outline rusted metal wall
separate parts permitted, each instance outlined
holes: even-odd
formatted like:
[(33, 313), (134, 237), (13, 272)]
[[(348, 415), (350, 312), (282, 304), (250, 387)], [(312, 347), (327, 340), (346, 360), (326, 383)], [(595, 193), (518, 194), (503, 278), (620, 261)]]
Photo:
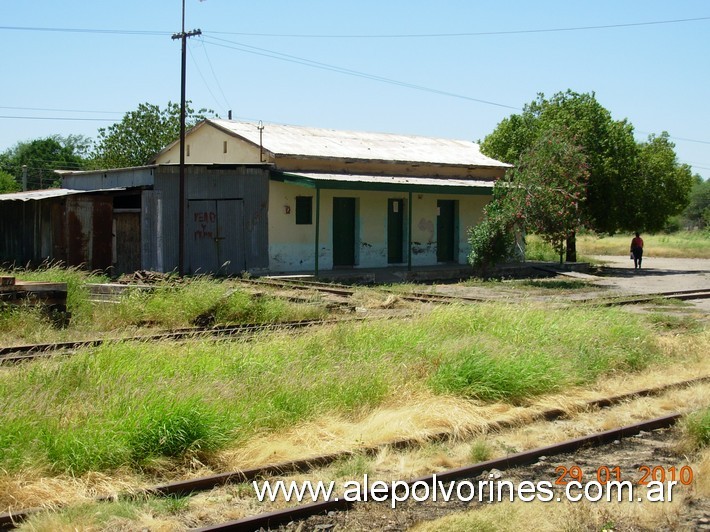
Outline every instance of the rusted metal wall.
[(50, 258), (59, 260), (63, 260), (63, 255), (56, 256), (54, 250), (63, 250), (62, 233), (55, 230), (55, 224), (62, 225), (64, 198), (52, 198), (39, 201), (2, 201), (0, 209), (0, 263), (13, 264), (19, 266), (36, 265)]
[(67, 197), (66, 210), (67, 264), (71, 266), (80, 266), (90, 269), (106, 269), (112, 266), (112, 252), (113, 200), (111, 196), (83, 195)]
[[(214, 214), (215, 220), (220, 219), (230, 227), (223, 231), (224, 235), (215, 233), (210, 244), (215, 247), (216, 261), (229, 262), (229, 266), (220, 270), (221, 264), (207, 268), (205, 264), (217, 264), (213, 261), (198, 264), (201, 272), (226, 273), (238, 273), (244, 270), (256, 271), (268, 268), (268, 170), (263, 167), (233, 166), (235, 167), (197, 166), (188, 166), (186, 178), (186, 213), (195, 219), (186, 219), (185, 246), (186, 272), (198, 267), (197, 258), (204, 252), (205, 238), (193, 238), (199, 229), (199, 217)], [(162, 229), (164, 272), (178, 267), (178, 200), (179, 168), (171, 166), (162, 166), (156, 169), (155, 190), (161, 194), (162, 204)], [(204, 205), (213, 205), (215, 209), (204, 211)], [(190, 203), (194, 207), (188, 212)]]
[(114, 208), (113, 219), (114, 248), (112, 253), (113, 257), (114, 274), (131, 273), (141, 269), (141, 214), (139, 209), (137, 212), (125, 210), (116, 211)]

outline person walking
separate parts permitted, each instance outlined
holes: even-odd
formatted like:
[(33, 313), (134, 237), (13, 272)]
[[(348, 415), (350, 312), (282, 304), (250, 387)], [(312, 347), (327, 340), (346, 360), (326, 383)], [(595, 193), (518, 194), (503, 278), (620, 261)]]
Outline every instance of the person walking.
[(630, 249), (631, 256), (633, 257), (635, 269), (641, 269), (644, 243), (638, 232), (636, 232), (634, 237), (631, 242)]

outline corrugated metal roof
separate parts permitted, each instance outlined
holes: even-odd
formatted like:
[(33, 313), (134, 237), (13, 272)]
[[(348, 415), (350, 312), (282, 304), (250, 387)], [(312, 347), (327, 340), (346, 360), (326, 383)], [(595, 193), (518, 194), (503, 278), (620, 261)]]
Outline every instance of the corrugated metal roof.
[(387, 176), (355, 175), (311, 173), (299, 173), (289, 173), (285, 174), (304, 177), (317, 181), (332, 181), (346, 183), (365, 183), (418, 186), (455, 187), (478, 188), (488, 188), (492, 189), (495, 185), (495, 181), (478, 180), (469, 180), (442, 178), (407, 177)]
[(46, 189), (21, 192), (4, 194), (0, 194), (0, 201), (33, 201), (84, 193), (99, 192), (108, 192), (125, 190), (125, 188), (118, 188), (91, 190), (63, 189), (64, 188), (55, 188), (51, 189)]
[(405, 162), (463, 166), (508, 168), (512, 166), (481, 154), (478, 144), (470, 141), (394, 134), (346, 131), (273, 124), (264, 124), (262, 135), (256, 123), (211, 119), (207, 122), (229, 133), (241, 137), (258, 146), (262, 144), (265, 149), (274, 154), (281, 155)]

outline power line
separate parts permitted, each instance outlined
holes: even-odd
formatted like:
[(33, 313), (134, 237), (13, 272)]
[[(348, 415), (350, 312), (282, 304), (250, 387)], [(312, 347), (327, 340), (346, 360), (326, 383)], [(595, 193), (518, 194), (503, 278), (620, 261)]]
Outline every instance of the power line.
[(227, 109), (231, 109), (230, 103), (224, 92), (217, 76), (214, 69), (213, 65), (207, 52), (207, 47), (205, 46), (204, 39), (200, 35), (200, 40), (202, 43), (202, 47), (209, 66), (218, 88), (224, 100), (227, 105)]
[(34, 120), (48, 120), (71, 121), (95, 121), (112, 122), (116, 122), (116, 119), (104, 118), (91, 118), (69, 117), (49, 117), (27, 116), (12, 116), (0, 115), (0, 119), (11, 119)]
[[(290, 34), (216, 31), (205, 32), (205, 34), (250, 36), (256, 37), (317, 38), (379, 39), (384, 38), (406, 39), (413, 38), (440, 38), (507, 35), (581, 31), (662, 25), (695, 22), (710, 20), (710, 16), (699, 17), (626, 23), (551, 28), (543, 28), (474, 32), (468, 32), (408, 34)], [(0, 31), (25, 31), (67, 33), (159, 36), (172, 35), (172, 31), (86, 28), (37, 27), (25, 26), (0, 26)]]
[(418, 38), (439, 38), (506, 35), (583, 31), (620, 28), (683, 23), (710, 20), (710, 16), (703, 17), (628, 23), (551, 28), (473, 32), (415, 34), (289, 34), (234, 32), (204, 32), (208, 34), (219, 34), (260, 37), (315, 38), (333, 38), (366, 39), (393, 38), (399, 39)]
[(221, 42), (213, 42), (206, 40), (206, 43), (226, 48), (294, 63), (348, 75), (408, 88), (462, 99), (499, 107), (515, 110), (520, 110), (520, 108), (500, 103), (459, 94), (414, 84), (337, 66), (279, 52), (214, 37), (209, 38)]
[(219, 101), (213, 92), (205, 77), (202, 72), (192, 51), (192, 47), (188, 47), (189, 53), (195, 67), (199, 75), (203, 81), (206, 88), (209, 93), (212, 97), (215, 102), (218, 106), (222, 106)]
[(44, 32), (67, 33), (102, 34), (129, 35), (163, 36), (172, 34), (173, 32), (166, 31), (146, 30), (123, 30), (101, 29), (75, 28), (38, 27), (10, 26), (0, 26), (0, 31), (4, 30), (13, 31), (29, 31)]
[(29, 107), (5, 106), (0, 106), (0, 109), (19, 110), (41, 111), (60, 112), (92, 113), (103, 114), (123, 114), (122, 112), (114, 111), (81, 110), (75, 109), (63, 109), (51, 108)]

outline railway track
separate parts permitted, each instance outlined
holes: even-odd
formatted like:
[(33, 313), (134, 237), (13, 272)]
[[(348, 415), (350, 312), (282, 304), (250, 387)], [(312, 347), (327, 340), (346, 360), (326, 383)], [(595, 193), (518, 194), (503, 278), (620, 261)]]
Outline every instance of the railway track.
[[(602, 306), (617, 306), (646, 303), (660, 299), (685, 300), (710, 299), (710, 288), (701, 288), (699, 289), (685, 290), (640, 294), (634, 294), (606, 297), (590, 298), (575, 300), (576, 303), (583, 303), (596, 304)], [(296, 290), (311, 290), (345, 297), (349, 297), (355, 294), (355, 290), (345, 285), (298, 279), (251, 279), (242, 281), (248, 283), (279, 288), (288, 288)], [(400, 292), (379, 288), (379, 291), (394, 295), (405, 301), (440, 303), (454, 303), (458, 302), (471, 303), (490, 301), (490, 298), (425, 292)]]
[(622, 295), (611, 298), (591, 298), (578, 301), (582, 302), (604, 306), (618, 306), (645, 303), (656, 301), (660, 299), (677, 300), (681, 301), (706, 299), (710, 299), (710, 288), (700, 288), (702, 289), (682, 290), (644, 294)]
[(215, 337), (246, 336), (268, 331), (298, 329), (322, 325), (334, 324), (345, 321), (359, 321), (364, 318), (353, 318), (322, 320), (305, 320), (276, 323), (228, 325), (207, 327), (188, 327), (152, 334), (123, 337), (101, 338), (85, 340), (50, 343), (0, 347), (0, 363), (29, 361), (29, 360), (62, 354), (72, 354), (78, 349), (90, 347), (97, 347), (106, 343), (119, 341), (148, 342), (166, 340), (178, 340), (197, 337)]
[[(198, 492), (210, 490), (227, 484), (242, 483), (289, 473), (307, 472), (313, 469), (327, 466), (353, 455), (354, 451), (343, 451), (329, 454), (197, 478), (169, 483), (147, 488), (133, 495), (138, 496), (184, 496)], [(508, 456), (502, 459), (489, 461), (466, 468), (460, 468), (448, 473), (446, 477), (437, 472), (437, 479), (454, 478), (459, 472), (474, 471), (476, 467), (503, 469), (526, 463), (543, 455), (550, 456), (557, 453), (568, 452), (594, 442), (608, 442), (642, 430), (646, 431), (672, 424), (680, 415), (666, 417), (668, 425), (656, 420), (628, 427), (624, 427), (550, 446), (535, 450)], [(328, 501), (314, 505), (306, 505), (302, 508), (287, 510), (274, 516), (269, 514), (229, 523), (227, 528), (208, 528), (204, 530), (256, 530), (262, 527), (267, 528), (320, 513), (347, 508), (336, 505), (330, 507)], [(669, 384), (589, 401), (582, 405), (580, 409), (607, 408), (632, 399), (658, 395), (673, 389), (710, 381), (710, 375)], [(384, 448), (403, 449), (421, 446), (421, 439), (402, 439), (390, 442), (357, 449), (356, 453), (374, 456)], [(45, 510), (40, 508), (31, 508), (0, 515), (0, 529), (10, 529), (32, 515)], [(529, 421), (551, 421), (565, 417), (568, 413), (561, 409), (550, 408), (532, 417)], [(496, 432), (516, 426), (516, 419), (505, 422), (491, 422), (485, 432)], [(451, 432), (442, 432), (429, 436), (428, 442), (444, 441), (451, 438)], [(96, 502), (106, 502), (114, 500), (116, 496), (102, 496)], [(412, 483), (424, 480), (415, 478)]]
[(362, 500), (389, 503), (399, 490), (412, 494), (415, 489), (427, 486), (435, 490), (438, 483), (446, 484), (457, 481), (469, 480), (474, 482), (494, 470), (499, 473), (514, 468), (534, 464), (543, 459), (568, 453), (573, 453), (587, 447), (600, 447), (637, 435), (671, 427), (681, 418), (681, 414), (674, 414), (581, 437), (572, 439), (556, 444), (518, 453), (468, 466), (443, 471), (433, 474), (399, 482), (396, 489), (390, 484), (379, 485), (376, 492), (374, 487), (354, 498), (345, 497), (341, 494), (328, 500), (309, 503), (205, 527), (200, 531), (249, 531), (279, 527), (314, 516), (327, 515), (330, 522), (336, 513), (351, 509)]

